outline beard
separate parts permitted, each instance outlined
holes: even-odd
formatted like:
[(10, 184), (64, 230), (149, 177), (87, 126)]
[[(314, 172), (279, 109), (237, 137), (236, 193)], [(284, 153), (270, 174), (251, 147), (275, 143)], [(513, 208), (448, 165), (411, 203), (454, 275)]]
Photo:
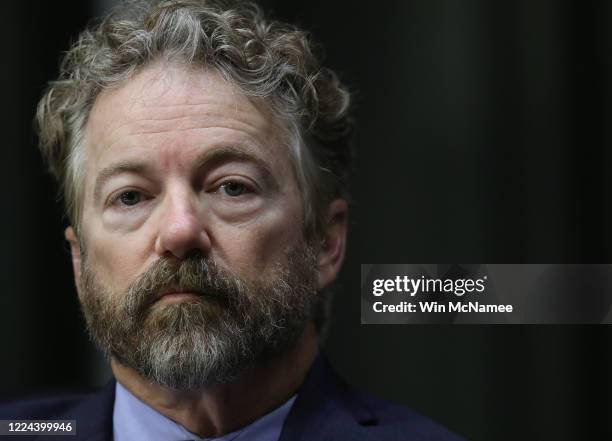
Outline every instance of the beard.
[[(220, 267), (214, 261), (199, 254), (182, 259), (162, 257), (156, 261), (128, 287), (127, 292), (117, 293), (108, 288), (89, 266), (85, 253), (81, 270), (81, 304), (90, 336), (104, 353), (153, 382), (178, 390), (191, 390), (235, 381), (244, 370), (279, 356), (295, 346), (319, 305), (317, 290), (316, 255), (312, 247), (304, 244), (287, 251), (286, 263), (274, 266), (267, 276), (263, 275), (256, 280), (247, 280)], [(192, 292), (198, 296), (185, 302), (164, 304), (155, 302), (162, 292)]]

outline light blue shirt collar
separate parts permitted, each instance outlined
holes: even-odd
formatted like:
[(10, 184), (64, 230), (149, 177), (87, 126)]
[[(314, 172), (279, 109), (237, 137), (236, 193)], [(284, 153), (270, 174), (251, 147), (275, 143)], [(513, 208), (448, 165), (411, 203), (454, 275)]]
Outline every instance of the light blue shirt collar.
[(202, 438), (192, 433), (177, 423), (158, 412), (140, 400), (118, 382), (116, 382), (116, 390), (113, 414), (113, 427), (114, 441), (132, 441), (136, 440), (159, 441), (182, 441), (186, 440), (211, 441), (278, 441), (284, 421), (296, 397), (296, 394), (279, 407), (250, 424), (241, 429), (218, 438)]

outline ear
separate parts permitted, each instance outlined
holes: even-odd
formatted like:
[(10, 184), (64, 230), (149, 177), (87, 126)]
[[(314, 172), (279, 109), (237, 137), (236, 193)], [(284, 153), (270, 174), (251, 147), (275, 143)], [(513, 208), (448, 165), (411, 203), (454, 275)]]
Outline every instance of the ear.
[(319, 277), (318, 284), (320, 290), (329, 285), (336, 277), (340, 269), (344, 259), (345, 252), (348, 217), (348, 203), (343, 199), (336, 199), (329, 203), (326, 229), (318, 256), (317, 264)]
[(80, 291), (81, 269), (81, 254), (78, 239), (72, 227), (70, 226), (65, 229), (65, 239), (69, 242), (70, 246), (72, 261), (73, 270), (75, 283), (77, 291), (80, 298), (81, 294)]

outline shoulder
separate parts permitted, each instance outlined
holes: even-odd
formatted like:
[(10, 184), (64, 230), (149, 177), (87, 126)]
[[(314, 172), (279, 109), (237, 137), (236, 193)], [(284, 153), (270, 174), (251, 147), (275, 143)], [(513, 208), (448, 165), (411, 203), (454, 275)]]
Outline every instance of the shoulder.
[(434, 441), (462, 441), (463, 439), (435, 421), (407, 407), (395, 404), (365, 392), (347, 386), (351, 398), (369, 410), (375, 418), (370, 427), (372, 432), (377, 432), (377, 439), (386, 440), (395, 440), (408, 439)]
[(393, 404), (351, 386), (338, 376), (322, 353), (312, 367), (298, 393), (297, 398), (286, 421), (281, 440), (318, 441), (340, 440), (347, 441), (400, 441), (404, 440), (419, 441), (461, 441), (461, 438), (431, 419), (405, 407)]
[(88, 439), (95, 434), (95, 439), (102, 439), (106, 440), (112, 438), (112, 413), (115, 391), (115, 381), (111, 380), (102, 389), (79, 393), (46, 394), (19, 400), (14, 400), (0, 403), (0, 420), (75, 420), (77, 427), (77, 437), (73, 440)]
[(74, 407), (78, 407), (78, 404), (92, 395), (88, 393), (62, 393), (60, 394), (49, 394), (33, 396), (21, 399), (15, 399), (0, 403), (0, 419), (51, 419), (56, 416), (64, 414)]

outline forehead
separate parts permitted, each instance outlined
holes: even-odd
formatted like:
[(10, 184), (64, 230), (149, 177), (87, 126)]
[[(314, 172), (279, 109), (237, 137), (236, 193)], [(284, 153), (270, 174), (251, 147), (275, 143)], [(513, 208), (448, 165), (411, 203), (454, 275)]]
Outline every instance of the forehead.
[[(240, 146), (256, 152), (272, 163), (286, 162), (289, 158), (289, 151), (282, 141), (285, 131), (262, 105), (248, 98), (236, 87), (224, 80), (216, 71), (192, 68), (181, 65), (160, 62), (145, 68), (121, 86), (103, 91), (95, 101), (86, 126), (85, 135), (87, 166), (89, 172), (120, 156), (130, 155), (136, 158), (145, 158), (151, 155), (166, 156), (157, 160), (178, 162), (182, 156), (187, 160), (190, 152), (197, 152), (207, 148)], [(277, 164), (282, 167), (287, 164)]]

